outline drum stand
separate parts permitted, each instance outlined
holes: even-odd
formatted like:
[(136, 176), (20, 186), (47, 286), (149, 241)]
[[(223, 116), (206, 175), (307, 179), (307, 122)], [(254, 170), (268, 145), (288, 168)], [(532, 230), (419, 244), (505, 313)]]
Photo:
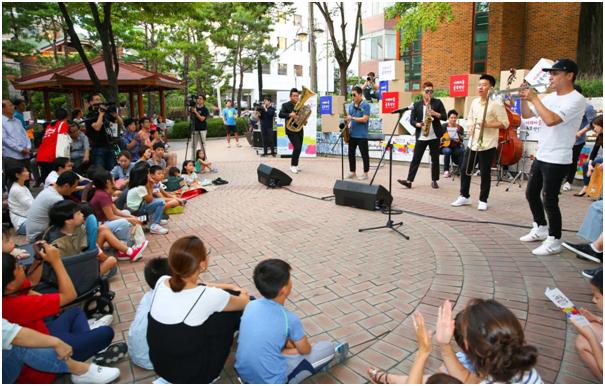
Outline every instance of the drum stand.
[[(518, 179), (519, 188), (521, 188), (524, 177), (528, 177), (526, 178), (529, 179), (529, 173), (526, 172), (526, 160), (531, 157), (527, 155), (527, 149), (526, 145), (527, 139), (529, 133), (527, 129), (519, 129), (519, 134), (523, 136), (522, 141), (523, 151), (520, 163), (517, 162), (517, 175), (510, 181), (508, 187), (504, 190), (508, 192), (511, 186), (516, 183)], [(519, 165), (520, 164), (520, 172), (519, 169)]]

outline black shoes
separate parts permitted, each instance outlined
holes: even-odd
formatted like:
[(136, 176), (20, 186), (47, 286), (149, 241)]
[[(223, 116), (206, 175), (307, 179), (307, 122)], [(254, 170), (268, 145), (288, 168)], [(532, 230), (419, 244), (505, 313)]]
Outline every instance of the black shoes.
[(438, 183), (436, 182), (438, 181), (432, 181), (431, 187), (434, 189), (438, 189), (439, 187)]
[(592, 279), (598, 272), (602, 270), (602, 267), (598, 267), (600, 268), (591, 269), (587, 269), (582, 271), (582, 276), (583, 276), (588, 279)]
[(219, 177), (212, 181), (213, 184), (216, 185), (221, 185), (228, 184), (228, 181), (224, 180)]
[(406, 180), (404, 180), (398, 179), (397, 182), (398, 182), (402, 185), (409, 189), (411, 189), (413, 183)]
[(562, 246), (575, 253), (576, 253), (578, 258), (585, 260), (589, 260), (597, 263), (601, 263), (603, 258), (603, 252), (598, 252), (594, 251), (590, 244), (575, 244), (565, 241), (562, 244)]

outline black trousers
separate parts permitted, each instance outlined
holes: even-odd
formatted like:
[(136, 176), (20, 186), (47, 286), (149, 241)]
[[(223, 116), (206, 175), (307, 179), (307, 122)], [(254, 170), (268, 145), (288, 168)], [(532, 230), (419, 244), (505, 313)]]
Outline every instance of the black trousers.
[(569, 171), (566, 177), (566, 181), (572, 184), (576, 173), (577, 171), (577, 165), (580, 155), (581, 151), (585, 144), (586, 143), (581, 143), (583, 144), (574, 145), (573, 150), (572, 160), (572, 164), (570, 166)]
[(352, 172), (356, 172), (356, 150), (358, 146), (359, 148), (363, 162), (363, 167), (364, 173), (369, 172), (369, 155), (368, 138), (356, 138), (350, 137), (348, 147), (348, 154), (350, 170)]
[(38, 166), (40, 170), (40, 178), (43, 184), (47, 177), (53, 170), (53, 163), (49, 162), (38, 162)]
[(300, 130), (299, 132), (292, 132), (286, 129), (286, 133), (289, 139), (293, 146), (293, 149), (291, 162), (291, 166), (298, 166), (299, 159), (302, 148), (303, 141), (304, 137), (304, 130)]
[(268, 147), (270, 147), (272, 156), (273, 155), (275, 155), (275, 149), (273, 141), (273, 129), (272, 127), (268, 128), (262, 128), (261, 126), (261, 133), (264, 151), (265, 152), (263, 152), (266, 156)]
[(480, 201), (487, 203), (491, 186), (491, 165), (497, 153), (497, 147), (482, 151), (474, 151), (469, 148), (467, 148), (465, 152), (461, 170), (461, 182), (460, 195), (467, 198), (470, 198), (470, 190), (471, 176), (467, 175), (472, 173), (474, 169), (474, 162), (471, 166), (470, 163), (476, 158), (479, 164), (481, 182), (480, 185)]
[(407, 181), (413, 182), (425, 151), (428, 145), (430, 150), (431, 162), (431, 173), (432, 181), (439, 181), (439, 168), (440, 170), (439, 161), (440, 150), (439, 143), (439, 139), (434, 139), (425, 141), (421, 140), (417, 140), (415, 144), (414, 151), (408, 174)]
[[(553, 236), (557, 239), (561, 239), (562, 219), (560, 209), (558, 205), (560, 188), (562, 182), (569, 171), (570, 165), (555, 164), (541, 161), (535, 159), (532, 165), (526, 191), (526, 198), (529, 204), (534, 220), (538, 225), (549, 226), (549, 235)], [(548, 218), (548, 224), (547, 223), (546, 218)]]

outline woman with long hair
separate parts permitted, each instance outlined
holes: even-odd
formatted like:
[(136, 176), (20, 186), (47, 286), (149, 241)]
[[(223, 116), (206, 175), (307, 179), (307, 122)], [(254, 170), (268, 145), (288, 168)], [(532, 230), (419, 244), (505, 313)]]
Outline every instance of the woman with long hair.
[(21, 165), (11, 167), (6, 170), (7, 186), (9, 187), (8, 204), (11, 222), (18, 235), (26, 235), (25, 223), (27, 218), (27, 212), (31, 206), (34, 200), (32, 193), (25, 184), (30, 178), (30, 174), (27, 168)]

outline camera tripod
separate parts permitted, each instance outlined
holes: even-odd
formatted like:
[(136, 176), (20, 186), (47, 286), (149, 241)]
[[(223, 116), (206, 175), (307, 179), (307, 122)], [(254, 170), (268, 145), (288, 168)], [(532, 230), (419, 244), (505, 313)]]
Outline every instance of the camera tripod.
[[(190, 134), (187, 139), (185, 156), (184, 160), (188, 160), (187, 156), (188, 154), (190, 140), (194, 145), (196, 141), (195, 137), (197, 132), (197, 140), (198, 140), (207, 160), (208, 156), (205, 148), (205, 144), (201, 135), (201, 130), (194, 130), (193, 119), (197, 119), (191, 113), (189, 124), (189, 130)], [(194, 149), (192, 156), (195, 162), (196, 153), (194, 152), (198, 151)]]

